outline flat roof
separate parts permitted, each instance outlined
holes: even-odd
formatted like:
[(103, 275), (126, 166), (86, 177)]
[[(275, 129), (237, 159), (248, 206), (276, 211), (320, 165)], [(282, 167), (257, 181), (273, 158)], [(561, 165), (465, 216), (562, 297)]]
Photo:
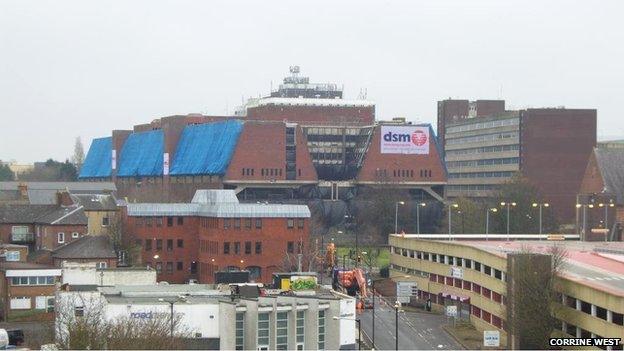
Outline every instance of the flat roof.
[[(473, 247), (504, 257), (509, 253), (521, 252), (527, 248), (536, 253), (547, 253), (552, 246), (561, 246), (568, 252), (563, 267), (562, 275), (566, 278), (619, 296), (624, 296), (624, 242), (598, 242), (562, 241), (512, 240), (508, 241), (500, 240), (453, 240), (453, 244)], [(405, 235), (406, 239), (421, 239), (414, 235)], [(436, 242), (449, 243), (449, 240), (430, 240)], [(400, 238), (400, 235), (392, 235)]]

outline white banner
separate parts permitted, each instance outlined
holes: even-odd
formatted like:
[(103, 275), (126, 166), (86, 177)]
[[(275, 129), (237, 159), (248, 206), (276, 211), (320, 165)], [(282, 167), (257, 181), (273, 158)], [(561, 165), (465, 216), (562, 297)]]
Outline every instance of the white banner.
[(116, 168), (116, 163), (117, 159), (116, 150), (114, 149), (112, 150), (111, 159), (111, 166), (112, 170), (115, 170)]
[(429, 127), (405, 126), (391, 126), (387, 125), (381, 127), (381, 154), (429, 154), (430, 140)]
[(169, 174), (169, 153), (164, 153), (163, 156), (163, 175), (165, 175), (165, 176)]
[(486, 330), (484, 331), (483, 332), (483, 346), (488, 347), (499, 347), (500, 345), (500, 332), (498, 331), (490, 331)]
[(463, 272), (462, 268), (456, 267), (451, 267), (450, 269), (450, 273), (451, 277), (461, 279), (463, 279)]

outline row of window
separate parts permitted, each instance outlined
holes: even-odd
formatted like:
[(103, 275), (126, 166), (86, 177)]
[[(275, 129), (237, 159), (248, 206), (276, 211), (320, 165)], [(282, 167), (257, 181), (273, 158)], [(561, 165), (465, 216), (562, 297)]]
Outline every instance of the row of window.
[(491, 121), (475, 123), (463, 125), (455, 126), (451, 126), (446, 128), (446, 133), (462, 132), (466, 131), (477, 130), (513, 125), (519, 125), (519, 118), (515, 117), (516, 118), (504, 119), (500, 119)]
[(451, 161), (446, 163), (447, 167), (452, 168), (470, 167), (483, 166), (497, 165), (508, 164), (519, 164), (519, 157), (512, 157), (510, 158), (502, 158), (488, 159), (478, 160), (456, 161)]
[[(227, 242), (223, 242), (223, 254), (228, 256), (231, 252), (235, 255), (241, 254), (241, 242), (232, 242), (234, 243)], [(247, 240), (244, 244), (244, 255), (252, 255), (252, 242)], [(262, 254), (262, 242), (255, 242), (254, 250), (255, 254)]]
[[(173, 274), (174, 270), (174, 262), (165, 262), (165, 274)], [(163, 273), (163, 262), (155, 262), (155, 268), (158, 274)], [(176, 261), (175, 266), (177, 271), (184, 271), (184, 263), (181, 261)], [(193, 262), (190, 267), (190, 274), (196, 274), (196, 264), (197, 263)], [(147, 268), (152, 268), (152, 262), (148, 261), (147, 260), (146, 265)]]
[(503, 133), (499, 133), (482, 135), (449, 139), (446, 140), (446, 144), (449, 145), (469, 143), (482, 142), (494, 141), (498, 140), (516, 138), (518, 137), (518, 132), (507, 132)]
[[(414, 170), (396, 169), (393, 172), (393, 177), (398, 178), (414, 178), (415, 173)], [(420, 169), (420, 178), (432, 178), (432, 171), (429, 169)], [(384, 177), (388, 177), (387, 169), (375, 169), (375, 176), (383, 178)]]
[[(60, 245), (61, 244), (65, 243), (65, 234), (64, 232), (61, 232), (57, 233), (57, 241)], [(72, 232), (72, 239), (75, 239), (80, 237), (80, 233), (76, 232)]]
[[(203, 176), (169, 176), (169, 183), (188, 184), (203, 184), (212, 183), (220, 180), (220, 176), (210, 176), (207, 175)], [(118, 179), (122, 184), (127, 185), (131, 185), (143, 182), (151, 184), (162, 184), (164, 179), (163, 175), (158, 177), (118, 177)]]
[(449, 185), (445, 188), (449, 191), (469, 191), (488, 190), (494, 190), (497, 188), (495, 185), (487, 184), (470, 184), (466, 185)]
[(500, 172), (480, 172), (458, 173), (449, 173), (449, 179), (472, 178), (503, 178), (512, 177), (515, 172), (509, 171), (504, 171)]
[(573, 297), (568, 295), (562, 294), (558, 294), (559, 300), (564, 305), (582, 312), (599, 318), (606, 321), (617, 325), (624, 326), (624, 314), (611, 311), (597, 305), (593, 305), (590, 303)]
[[(163, 217), (135, 217), (135, 225), (138, 227), (144, 226), (149, 227), (155, 226), (158, 227), (163, 227)], [(172, 227), (174, 224), (174, 217), (168, 216), (166, 219), (167, 227)], [(179, 226), (184, 225), (184, 217), (176, 217), (175, 223)]]
[[(223, 229), (228, 229), (232, 227), (232, 224), (235, 229), (240, 229), (241, 227), (241, 218), (223, 218)], [(251, 229), (252, 227), (252, 218), (244, 218), (244, 228), (247, 229)], [(256, 229), (261, 229), (262, 227), (262, 218), (255, 218), (254, 224)]]
[(506, 281), (506, 277), (503, 271), (481, 263), (475, 260), (441, 254), (418, 251), (395, 247), (391, 247), (391, 253), (420, 260), (422, 260), (454, 266), (472, 269), (502, 281)]
[(54, 285), (55, 281), (55, 276), (32, 276), (30, 277), (11, 277), (11, 285), (16, 286), (23, 286), (44, 285)]
[[(153, 247), (152, 242), (155, 241), (155, 251), (163, 251), (163, 239), (145, 239), (144, 246), (145, 251), (151, 251)], [(174, 239), (166, 239), (166, 251), (174, 251)], [(176, 239), (176, 247), (180, 249), (184, 247), (184, 239)], [(136, 240), (136, 245), (141, 247), (142, 240), (138, 239), (140, 240)]]
[(282, 176), (282, 169), (274, 168), (262, 168), (261, 171), (261, 175), (264, 176)]
[[(570, 323), (558, 320), (558, 323), (556, 323), (555, 329), (560, 330), (565, 333), (573, 337), (580, 338), (603, 338), (605, 337), (590, 332), (582, 328)], [(624, 348), (623, 344), (621, 342), (620, 345), (611, 347), (611, 350), (623, 350)], [(607, 346), (602, 345), (598, 347), (604, 350), (608, 350)]]
[(445, 152), (447, 156), (454, 156), (472, 154), (491, 153), (495, 152), (499, 152), (512, 151), (519, 150), (519, 145), (518, 144), (514, 145), (504, 145), (483, 147), (463, 149), (457, 150), (450, 150)]

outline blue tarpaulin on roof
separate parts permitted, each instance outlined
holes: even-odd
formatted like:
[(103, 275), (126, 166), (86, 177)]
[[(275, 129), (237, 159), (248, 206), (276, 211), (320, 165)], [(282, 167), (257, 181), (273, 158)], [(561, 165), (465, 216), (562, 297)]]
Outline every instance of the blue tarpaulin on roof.
[(130, 134), (125, 142), (121, 152), (117, 176), (122, 177), (151, 176), (159, 176), (163, 174), (164, 134), (162, 130), (156, 130), (152, 131), (140, 132)]
[(112, 143), (112, 137), (107, 137), (103, 138), (97, 138), (93, 140), (80, 171), (79, 178), (92, 178), (111, 177), (111, 171)]
[(173, 175), (223, 175), (227, 169), (243, 127), (242, 122), (237, 120), (229, 120), (231, 121), (186, 126), (177, 147), (170, 174)]

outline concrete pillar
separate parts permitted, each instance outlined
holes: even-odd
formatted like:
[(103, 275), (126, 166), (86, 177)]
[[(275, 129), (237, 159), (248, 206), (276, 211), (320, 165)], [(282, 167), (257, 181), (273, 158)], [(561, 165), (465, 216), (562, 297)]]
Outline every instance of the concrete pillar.
[(576, 310), (577, 310), (581, 311), (582, 307), (581, 306), (581, 301), (578, 299), (576, 299)]
[(596, 317), (597, 311), (596, 306), (592, 304), (591, 307), (591, 315), (595, 317)]
[(611, 310), (607, 310), (606, 312), (607, 322), (612, 323), (613, 321), (613, 312)]
[(577, 338), (581, 338), (581, 327), (580, 329), (577, 325), (576, 330), (576, 336)]

